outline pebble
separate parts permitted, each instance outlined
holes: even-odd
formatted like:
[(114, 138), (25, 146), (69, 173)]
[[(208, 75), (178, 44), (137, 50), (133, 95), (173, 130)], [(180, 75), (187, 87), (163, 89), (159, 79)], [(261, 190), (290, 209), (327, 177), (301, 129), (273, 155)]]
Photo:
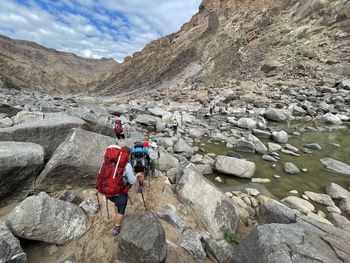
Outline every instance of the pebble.
[(305, 195), (303, 193), (302, 197), (303, 199), (308, 200), (310, 199)]
[(309, 170), (306, 168), (302, 168), (303, 173), (304, 172), (307, 172)]
[(256, 183), (267, 183), (271, 181), (270, 179), (266, 178), (251, 178), (251, 182)]
[(215, 180), (221, 183), (222, 183), (222, 179), (218, 176), (216, 178), (215, 176)]
[(225, 192), (225, 195), (230, 198), (234, 195), (230, 192)]
[(260, 194), (260, 191), (256, 189), (252, 188), (245, 188), (246, 193), (252, 196), (256, 196)]
[(296, 190), (292, 190), (290, 191), (289, 192), (289, 193), (296, 194), (298, 194), (298, 191)]
[(273, 177), (278, 179), (278, 178), (282, 177), (278, 175), (273, 175)]

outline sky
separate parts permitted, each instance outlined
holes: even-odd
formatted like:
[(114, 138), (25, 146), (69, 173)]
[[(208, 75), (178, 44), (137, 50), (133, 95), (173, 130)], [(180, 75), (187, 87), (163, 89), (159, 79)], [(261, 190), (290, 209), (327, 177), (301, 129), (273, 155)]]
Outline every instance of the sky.
[(34, 41), (46, 47), (73, 53), (83, 57), (94, 58), (108, 57), (113, 58), (119, 62), (123, 61), (124, 57), (129, 56), (140, 50), (151, 41), (165, 35), (178, 31), (183, 24), (188, 21), (198, 10), (201, 0), (0, 0), (0, 33), (13, 38)]

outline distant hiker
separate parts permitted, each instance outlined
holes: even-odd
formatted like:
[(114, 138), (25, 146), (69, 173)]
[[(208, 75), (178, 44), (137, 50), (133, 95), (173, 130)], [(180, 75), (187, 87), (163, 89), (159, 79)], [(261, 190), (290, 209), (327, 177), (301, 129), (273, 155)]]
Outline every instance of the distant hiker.
[(123, 218), (127, 206), (128, 196), (128, 192), (137, 179), (141, 182), (143, 181), (143, 175), (140, 173), (135, 176), (131, 164), (128, 162), (130, 149), (121, 147), (116, 145), (111, 145), (106, 148), (103, 164), (98, 175), (96, 186), (98, 193), (104, 194), (107, 202), (107, 199), (111, 201), (115, 204), (115, 212), (116, 216), (115, 221), (115, 225), (112, 229), (112, 235), (119, 235)]
[[(148, 168), (149, 160), (148, 151), (148, 147), (144, 147), (144, 143), (138, 142), (136, 142), (131, 152), (131, 163), (135, 173), (139, 173), (139, 172), (143, 173), (146, 178), (148, 175)], [(147, 142), (145, 145), (149, 144)]]
[(158, 148), (156, 142), (152, 142), (150, 145), (150, 149), (149, 149), (148, 153), (150, 160), (151, 176), (153, 176), (154, 178), (155, 174), (156, 162), (160, 157), (160, 154), (158, 150)]
[(114, 129), (114, 131), (118, 139), (118, 140), (123, 139), (125, 139), (125, 135), (127, 131), (124, 123), (123, 123), (119, 118), (115, 120)]
[(177, 135), (177, 131), (178, 125), (176, 118), (177, 117), (173, 117), (171, 125), (171, 129), (173, 130), (173, 136)]

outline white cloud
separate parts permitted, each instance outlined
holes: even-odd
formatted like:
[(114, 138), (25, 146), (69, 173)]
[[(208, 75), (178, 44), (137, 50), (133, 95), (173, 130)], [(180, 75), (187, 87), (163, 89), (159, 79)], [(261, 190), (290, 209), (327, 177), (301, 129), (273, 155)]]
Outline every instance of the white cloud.
[(149, 42), (163, 35), (177, 31), (183, 23), (187, 22), (197, 10), (201, 0), (97, 0), (72, 0), (56, 1), (43, 0), (39, 3), (34, 0), (30, 0), (25, 6), (13, 1), (0, 1), (0, 33), (15, 38), (34, 41), (47, 47), (75, 53), (81, 56), (93, 58), (112, 57), (119, 61), (144, 47)]

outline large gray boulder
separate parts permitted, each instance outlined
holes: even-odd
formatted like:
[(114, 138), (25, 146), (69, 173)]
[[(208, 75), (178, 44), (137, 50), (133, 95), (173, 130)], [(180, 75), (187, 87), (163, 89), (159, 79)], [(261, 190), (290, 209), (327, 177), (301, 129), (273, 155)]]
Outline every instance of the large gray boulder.
[(308, 201), (298, 197), (294, 196), (289, 196), (282, 199), (281, 202), (285, 204), (289, 207), (298, 211), (304, 214), (308, 214), (306, 213), (311, 212), (315, 211), (315, 207), (309, 202)]
[(197, 217), (204, 225), (212, 237), (216, 239), (223, 239), (225, 233), (234, 233), (239, 221), (238, 210), (231, 200), (216, 187), (200, 174), (198, 172), (191, 164), (185, 168), (182, 176), (177, 185), (177, 190), (180, 200), (186, 204), (191, 208)]
[(312, 263), (325, 262), (335, 262), (339, 263), (344, 262), (349, 262), (350, 254), (349, 246), (350, 242), (350, 237), (347, 231), (304, 217), (298, 217), (296, 223), (292, 224), (270, 224), (258, 226), (254, 231), (235, 248), (233, 262), (238, 263), (254, 262), (258, 263), (297, 262), (308, 262)]
[(161, 151), (160, 153), (160, 157), (158, 163), (159, 164), (158, 169), (161, 171), (166, 171), (171, 169), (174, 168), (178, 167), (179, 163), (179, 160), (175, 157), (169, 153), (164, 151)]
[(217, 156), (215, 160), (214, 166), (215, 170), (216, 170), (221, 173), (233, 175), (243, 178), (251, 178), (254, 174), (256, 168), (255, 163), (242, 159), (238, 159), (233, 157), (223, 156)]
[(326, 186), (326, 193), (333, 199), (337, 199), (335, 200), (342, 199), (350, 199), (350, 192), (344, 188), (339, 185), (334, 183), (330, 183), (330, 184)]
[(145, 114), (141, 114), (137, 116), (135, 120), (137, 123), (149, 126), (154, 126), (163, 121), (160, 118), (153, 116)]
[(87, 123), (86, 128), (86, 129), (90, 131), (108, 136), (115, 137), (115, 135), (112, 124), (107, 122), (108, 117), (100, 117), (93, 113), (92, 114), (93, 111), (86, 108), (73, 108), (69, 110), (69, 114), (74, 117), (77, 117), (83, 120)]
[(284, 205), (279, 202), (272, 199), (269, 200), (269, 201), (259, 207), (259, 220), (260, 224), (279, 223), (285, 224), (294, 223), (296, 222), (296, 212)]
[(22, 194), (22, 189), (29, 189), (38, 174), (44, 163), (44, 151), (43, 147), (37, 144), (20, 142), (8, 142), (0, 142), (0, 204), (2, 204), (12, 197)]
[(283, 110), (280, 109), (270, 108), (269, 109), (268, 108), (264, 114), (264, 117), (269, 120), (277, 122), (285, 122), (287, 121), (289, 117), (288, 113)]
[(126, 217), (123, 222), (122, 230), (118, 237), (117, 259), (125, 262), (136, 263), (140, 262), (149, 263), (165, 262), (167, 255), (167, 246), (165, 236), (165, 232), (163, 228), (155, 215), (150, 212), (145, 212), (141, 214), (136, 214)]
[(342, 124), (342, 120), (336, 115), (333, 115), (333, 114), (329, 112), (322, 116), (321, 120), (327, 124), (331, 124), (338, 125)]
[(44, 119), (31, 122), (22, 123), (22, 124), (7, 128), (0, 129), (0, 140), (5, 141), (9, 141), (30, 142), (38, 144), (44, 147), (45, 151), (45, 158), (49, 158), (55, 150), (60, 143), (64, 141), (66, 137), (70, 132), (72, 128), (83, 128), (86, 124), (86, 122), (78, 118), (74, 117), (62, 117), (60, 118)]
[(168, 204), (162, 208), (159, 212), (157, 212), (158, 217), (159, 217), (166, 221), (171, 225), (180, 230), (180, 232), (184, 229), (185, 225), (185, 221), (179, 217), (176, 213), (176, 209), (175, 206), (171, 204)]
[(22, 248), (20, 244), (20, 242), (11, 232), (6, 225), (2, 222), (0, 222), (0, 263), (26, 263), (27, 261), (27, 257)]
[(335, 172), (347, 175), (350, 175), (350, 166), (344, 163), (331, 158), (324, 158), (319, 160), (326, 166), (326, 168), (331, 170)]
[(120, 115), (128, 113), (129, 109), (129, 105), (125, 104), (122, 104), (118, 105), (113, 105), (107, 109), (110, 114), (117, 115), (119, 116)]
[(53, 244), (62, 245), (74, 239), (78, 238), (86, 232), (88, 227), (88, 219), (84, 211), (77, 206), (67, 202), (52, 198), (45, 194), (40, 196), (30, 196), (23, 201), (10, 213), (6, 222), (7, 225), (15, 236), (26, 239), (42, 241)]
[(50, 186), (54, 189), (58, 189), (64, 187), (65, 185), (78, 186), (93, 184), (95, 183), (96, 177), (103, 162), (105, 149), (109, 145), (115, 144), (115, 140), (110, 137), (79, 129), (73, 129), (67, 138), (56, 150), (36, 181), (36, 188), (41, 189), (45, 189)]

